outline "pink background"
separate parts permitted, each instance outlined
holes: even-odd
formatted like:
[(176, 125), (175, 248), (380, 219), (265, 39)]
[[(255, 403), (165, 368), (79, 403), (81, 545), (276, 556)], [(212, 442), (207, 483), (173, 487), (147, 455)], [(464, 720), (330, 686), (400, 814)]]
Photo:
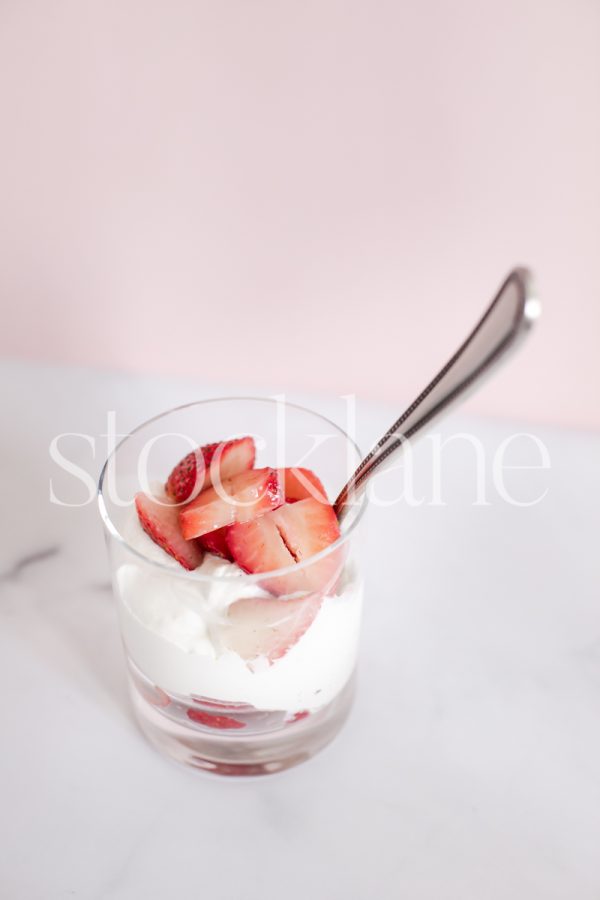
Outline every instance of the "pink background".
[(433, 2), (345, 2), (129, 0), (3, 0), (0, 4), (0, 294), (4, 315), (1, 354), (139, 370), (193, 374), (202, 379), (279, 391), (290, 388), (352, 393), (400, 404), (412, 398), (460, 341), (513, 263), (524, 262), (534, 267), (545, 310), (538, 332), (525, 351), (470, 404), (481, 412), (600, 427), (600, 252), (600, 4), (595, 0), (529, 0)]

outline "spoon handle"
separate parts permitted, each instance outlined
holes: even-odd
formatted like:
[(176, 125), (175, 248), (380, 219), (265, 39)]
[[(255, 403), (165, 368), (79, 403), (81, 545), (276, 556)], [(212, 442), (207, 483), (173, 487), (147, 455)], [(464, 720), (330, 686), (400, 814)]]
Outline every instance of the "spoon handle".
[(340, 521), (352, 504), (358, 501), (374, 473), (388, 468), (402, 450), (403, 444), (436, 419), (457, 399), (472, 389), (502, 361), (506, 358), (507, 351), (515, 349), (540, 313), (539, 302), (533, 297), (531, 274), (526, 268), (515, 268), (509, 274), (479, 322), (461, 346), (425, 389), (392, 426), (364, 459), (340, 493), (333, 507)]

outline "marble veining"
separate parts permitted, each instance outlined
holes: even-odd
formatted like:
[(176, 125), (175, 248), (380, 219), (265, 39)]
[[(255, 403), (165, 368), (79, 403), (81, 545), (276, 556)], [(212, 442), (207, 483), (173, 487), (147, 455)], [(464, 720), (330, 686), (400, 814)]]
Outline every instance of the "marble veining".
[(6, 570), (0, 573), (0, 582), (13, 580), (22, 575), (24, 571), (57, 555), (60, 551), (60, 546), (49, 546), (36, 551), (28, 552), (21, 556)]

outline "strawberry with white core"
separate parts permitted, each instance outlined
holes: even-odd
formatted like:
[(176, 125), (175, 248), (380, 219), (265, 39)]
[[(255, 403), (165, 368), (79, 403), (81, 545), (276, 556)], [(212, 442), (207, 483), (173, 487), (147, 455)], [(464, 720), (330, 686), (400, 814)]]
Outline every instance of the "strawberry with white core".
[(143, 528), (152, 539), (187, 570), (194, 570), (200, 565), (203, 559), (203, 551), (197, 542), (184, 539), (179, 524), (179, 511), (177, 506), (167, 502), (159, 502), (142, 493), (138, 493), (134, 499), (139, 520)]
[[(232, 526), (227, 533), (227, 542), (234, 560), (244, 571), (252, 573), (265, 573), (282, 568), (294, 567), (324, 550), (340, 537), (339, 525), (332, 507), (312, 498), (285, 505), (254, 520)], [(339, 548), (322, 558), (288, 574), (265, 579), (264, 584), (267, 590), (278, 595), (295, 593), (299, 591), (329, 593), (333, 592), (340, 575), (343, 564), (343, 550)]]
[(176, 502), (182, 503), (206, 489), (218, 480), (228, 479), (239, 473), (253, 468), (255, 460), (255, 444), (253, 438), (248, 436), (237, 439), (208, 444), (198, 448), (188, 454), (175, 466), (166, 482), (165, 489), (168, 496)]
[(246, 522), (274, 509), (283, 502), (283, 498), (276, 470), (265, 468), (241, 473), (230, 479), (223, 480), (220, 485), (203, 491), (194, 501), (180, 509), (180, 524), (183, 537), (188, 540), (236, 523)]

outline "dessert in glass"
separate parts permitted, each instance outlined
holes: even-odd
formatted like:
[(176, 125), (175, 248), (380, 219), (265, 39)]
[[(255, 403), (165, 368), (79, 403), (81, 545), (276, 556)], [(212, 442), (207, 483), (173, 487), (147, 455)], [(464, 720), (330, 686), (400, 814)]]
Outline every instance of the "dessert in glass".
[(147, 738), (164, 753), (181, 762), (222, 775), (253, 775), (279, 771), (310, 757), (333, 738), (345, 720), (352, 704), (363, 592), (357, 535), (365, 500), (351, 507), (341, 529), (330, 502), (361, 459), (358, 447), (338, 426), (314, 412), (279, 400), (228, 398), (198, 402), (169, 411), (142, 425), (123, 440), (107, 460), (100, 479), (99, 504), (105, 528), (135, 716)]

